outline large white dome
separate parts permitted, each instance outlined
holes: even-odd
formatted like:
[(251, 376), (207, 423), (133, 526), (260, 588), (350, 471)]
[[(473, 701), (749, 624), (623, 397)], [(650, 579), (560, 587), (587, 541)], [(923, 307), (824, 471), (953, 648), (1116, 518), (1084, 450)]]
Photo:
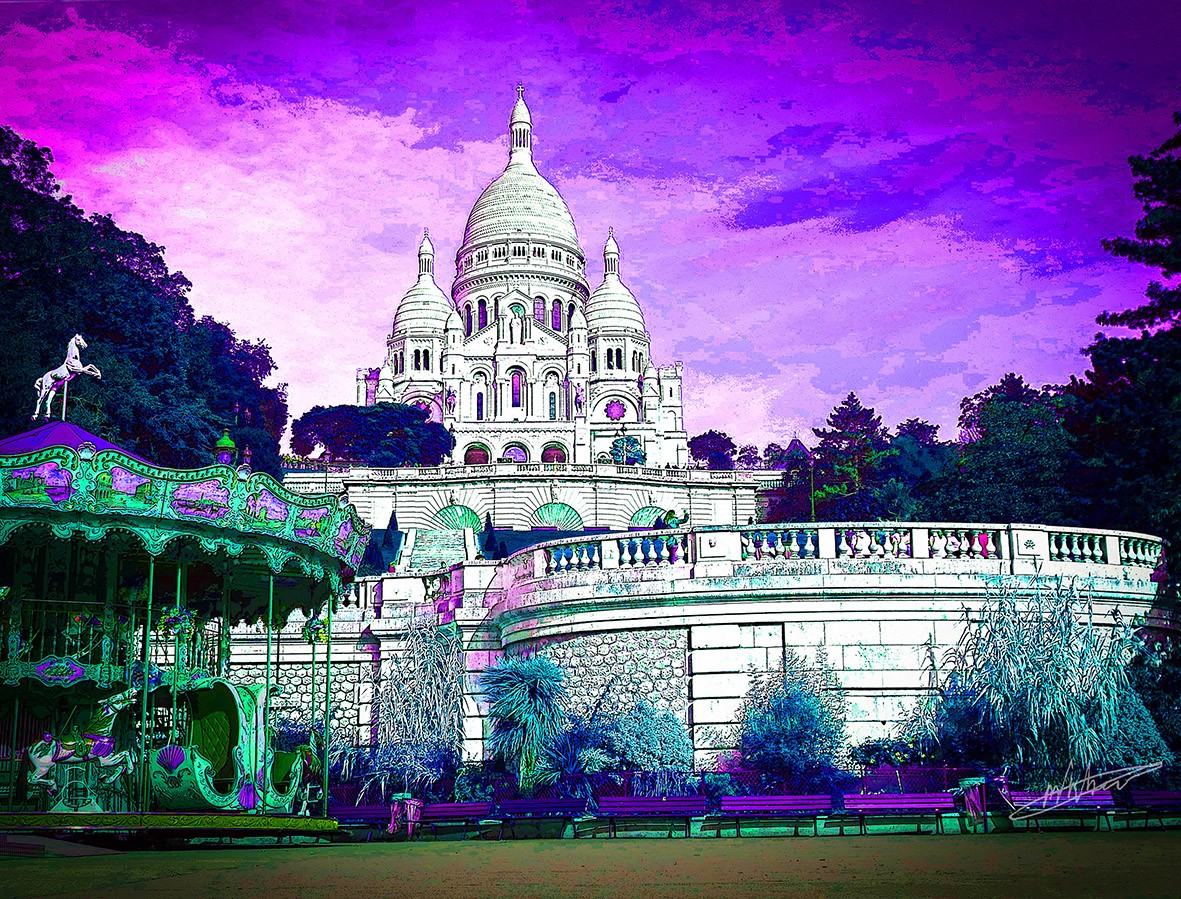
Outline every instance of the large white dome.
[(403, 297), (398, 305), (393, 325), (393, 334), (400, 337), (409, 334), (428, 334), (441, 336), (454, 307), (448, 298), (435, 282), (433, 276), (434, 251), (428, 235), (424, 232), (424, 237), (419, 249), (419, 276), (417, 281)]
[(573, 220), (567, 205), (554, 187), (536, 169), (532, 154), (532, 125), (530, 112), (523, 98), (523, 87), (519, 87), (517, 99), (509, 118), (510, 158), (506, 170), (483, 191), (469, 214), (460, 256), (477, 247), (523, 237), (559, 245), (581, 256)]
[(628, 330), (645, 332), (644, 319), (638, 302), (619, 277), (618, 271), (619, 249), (612, 232), (609, 236), (604, 251), (604, 281), (591, 294), (586, 307), (586, 319), (589, 330), (598, 332)]
[(479, 245), (525, 236), (552, 242), (577, 249), (578, 241), (572, 216), (566, 204), (554, 187), (531, 166), (509, 164), (509, 167), (483, 191), (468, 217), (461, 253)]

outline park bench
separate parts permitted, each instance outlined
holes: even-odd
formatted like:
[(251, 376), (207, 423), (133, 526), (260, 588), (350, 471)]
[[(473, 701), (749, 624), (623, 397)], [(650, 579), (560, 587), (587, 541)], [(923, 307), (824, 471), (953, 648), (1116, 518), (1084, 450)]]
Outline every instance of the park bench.
[(704, 816), (706, 799), (702, 796), (686, 797), (602, 797), (598, 799), (599, 817), (607, 819), (611, 837), (617, 836), (617, 824), (619, 820), (632, 821), (670, 820), (670, 827), (668, 836), (672, 835), (671, 821), (684, 820), (685, 836), (689, 837), (692, 818)]
[(1151, 790), (1130, 790), (1131, 812), (1144, 812), (1144, 825), (1147, 829), (1149, 819), (1156, 818), (1164, 829), (1164, 817), (1167, 815), (1171, 817), (1181, 817), (1181, 791)]
[(491, 817), (492, 802), (462, 802), (460, 803), (430, 803), (423, 805), (419, 819), (420, 827), (429, 826), (433, 835), (437, 836), (437, 826), (445, 824), (463, 824), (463, 839), (467, 838), (470, 827), (480, 836), (479, 823)]
[(1125, 810), (1117, 808), (1111, 790), (1098, 790), (1081, 794), (1075, 791), (1033, 791), (1009, 790), (1005, 796), (1006, 800), (1012, 807), (1009, 818), (1014, 821), (1023, 821), (1027, 831), (1031, 819), (1040, 833), (1043, 820), (1078, 819), (1080, 828), (1088, 817), (1095, 820), (1095, 830), (1100, 830), (1101, 822), (1106, 821), (1110, 831), (1112, 817), (1122, 814), (1126, 818)]
[(500, 820), (500, 832), (497, 838), (503, 838), (506, 826), (512, 837), (516, 838), (516, 824), (521, 823), (528, 823), (535, 826), (539, 835), (541, 831), (541, 823), (547, 820), (560, 820), (564, 829), (567, 822), (574, 828), (574, 819), (584, 816), (588, 800), (576, 798), (562, 798), (560, 799), (527, 799), (503, 800), (497, 803), (495, 812), (491, 816)]
[(867, 833), (867, 823), (914, 823), (917, 833), (923, 833), (922, 824), (928, 820), (934, 820), (936, 833), (943, 833), (943, 815), (957, 812), (954, 793), (949, 792), (896, 794), (845, 795), (843, 799), (844, 813), (836, 813), (825, 821), (825, 826), (838, 826), (841, 834), (855, 820), (861, 834)]
[(392, 815), (391, 805), (387, 803), (355, 806), (343, 805), (334, 805), (329, 807), (329, 817), (334, 818), (343, 829), (352, 830), (366, 828), (366, 842), (370, 841), (374, 835), (385, 831), (389, 826)]
[(744, 820), (748, 823), (771, 821), (777, 823), (790, 822), (797, 836), (801, 824), (810, 822), (813, 830), (813, 836), (817, 834), (818, 818), (832, 814), (832, 797), (828, 794), (812, 794), (808, 795), (732, 796), (720, 797), (720, 809), (715, 836), (720, 836), (724, 822), (733, 818), (736, 836), (741, 837), (741, 827)]

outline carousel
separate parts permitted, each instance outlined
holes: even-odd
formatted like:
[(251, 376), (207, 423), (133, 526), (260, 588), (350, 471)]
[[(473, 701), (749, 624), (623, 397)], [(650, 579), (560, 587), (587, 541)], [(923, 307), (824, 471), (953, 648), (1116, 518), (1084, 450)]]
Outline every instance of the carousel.
[[(161, 468), (65, 421), (64, 417), (0, 442), (0, 830), (51, 829), (308, 832), (335, 828), (327, 816), (331, 626), (334, 602), (346, 589), (363, 555), (369, 532), (351, 506), (336, 497), (294, 495), (265, 473), (251, 473), (247, 451), (241, 465), (228, 431), (212, 446), (217, 464), (186, 472)], [(278, 631), (297, 608), (305, 617), (304, 635), (313, 645), (311, 708), (306, 708), (301, 745), (279, 745), (271, 711), (278, 687), (272, 682)], [(230, 628), (245, 622), (267, 632), (265, 664), (232, 668)], [(322, 662), (316, 660), (315, 643), (325, 646)]]

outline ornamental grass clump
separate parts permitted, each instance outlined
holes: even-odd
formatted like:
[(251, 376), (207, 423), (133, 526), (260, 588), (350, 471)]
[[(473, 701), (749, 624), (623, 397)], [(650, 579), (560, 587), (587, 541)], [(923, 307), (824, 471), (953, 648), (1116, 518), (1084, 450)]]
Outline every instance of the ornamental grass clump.
[(959, 642), (945, 654), (942, 673), (932, 667), (933, 689), (910, 723), (909, 731), (952, 760), (974, 760), (989, 766), (1013, 765), (1028, 783), (1036, 785), (1060, 785), (1075, 776), (1128, 765), (1172, 762), (1173, 757), (1129, 678), (1129, 662), (1151, 654), (1134, 631), (1115, 611), (1102, 623), (1096, 620), (1091, 595), (1072, 580), (1057, 579), (1048, 588), (1040, 577), (1031, 581), (1012, 578), (1000, 581), (977, 611), (965, 610), (965, 627)]

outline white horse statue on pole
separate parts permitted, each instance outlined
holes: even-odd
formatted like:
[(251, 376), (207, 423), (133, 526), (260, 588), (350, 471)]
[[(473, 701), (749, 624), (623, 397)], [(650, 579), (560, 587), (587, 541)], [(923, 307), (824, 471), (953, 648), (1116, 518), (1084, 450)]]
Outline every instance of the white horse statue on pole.
[(68, 393), (68, 383), (79, 374), (86, 374), (101, 379), (101, 372), (94, 364), (84, 366), (80, 360), (80, 349), (87, 348), (87, 343), (80, 334), (76, 334), (69, 342), (65, 360), (62, 365), (48, 372), (36, 381), (34, 386), (38, 393), (38, 398), (32, 418), (36, 420), (44, 402), (44, 418), (49, 420), (51, 413), (51, 405), (60, 386), (62, 390), (61, 419), (65, 419), (66, 406)]

